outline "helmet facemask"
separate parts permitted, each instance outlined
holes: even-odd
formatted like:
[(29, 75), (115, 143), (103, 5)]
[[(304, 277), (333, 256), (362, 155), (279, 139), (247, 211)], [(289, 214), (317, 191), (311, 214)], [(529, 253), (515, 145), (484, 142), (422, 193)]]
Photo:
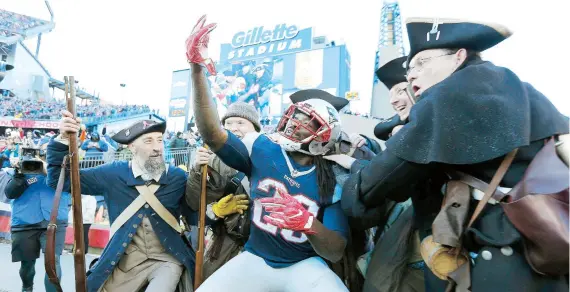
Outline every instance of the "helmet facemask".
[[(304, 153), (310, 155), (323, 155), (327, 153), (336, 142), (340, 134), (340, 123), (338, 120), (338, 113), (330, 106), (336, 116), (331, 121), (330, 115), (327, 121), (309, 101), (293, 104), (285, 111), (277, 127), (276, 132), (280, 135), (278, 143), (282, 145), (287, 151), (295, 151)], [(331, 114), (331, 112), (327, 107), (327, 113)], [(321, 102), (328, 103), (319, 100)]]

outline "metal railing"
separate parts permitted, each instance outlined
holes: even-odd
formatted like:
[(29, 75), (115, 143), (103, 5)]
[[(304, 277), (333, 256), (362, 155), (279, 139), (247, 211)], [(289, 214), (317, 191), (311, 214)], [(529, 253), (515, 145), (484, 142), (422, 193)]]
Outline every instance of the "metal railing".
[[(88, 168), (97, 166), (115, 161), (129, 161), (132, 159), (132, 155), (130, 151), (122, 151), (120, 152), (107, 152), (100, 155), (87, 155), (80, 160), (80, 168)], [(181, 165), (185, 166), (188, 171), (191, 167), (191, 164), (194, 160), (194, 154), (196, 147), (189, 147), (185, 148), (175, 148), (165, 149), (164, 152), (165, 163), (176, 167)]]

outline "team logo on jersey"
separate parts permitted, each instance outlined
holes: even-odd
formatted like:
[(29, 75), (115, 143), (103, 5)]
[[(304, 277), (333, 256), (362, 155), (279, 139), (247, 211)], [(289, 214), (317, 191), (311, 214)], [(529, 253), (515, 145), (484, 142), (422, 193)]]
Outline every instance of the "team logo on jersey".
[(28, 185), (30, 185), (37, 182), (38, 181), (37, 177), (33, 177), (28, 179), (27, 180)]
[(300, 184), (291, 178), (286, 175), (284, 175), (284, 178), (290, 185), (295, 187), (300, 188)]

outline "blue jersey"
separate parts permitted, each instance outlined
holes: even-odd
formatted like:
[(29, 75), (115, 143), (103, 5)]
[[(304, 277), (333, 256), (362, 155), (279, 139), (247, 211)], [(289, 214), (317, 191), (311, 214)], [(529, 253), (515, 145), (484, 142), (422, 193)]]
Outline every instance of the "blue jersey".
[(245, 246), (246, 250), (263, 258), (268, 265), (275, 268), (286, 267), (308, 258), (317, 255), (305, 234), (285, 229), (280, 229), (273, 225), (266, 222), (263, 218), (267, 213), (259, 202), (259, 198), (278, 196), (277, 189), (284, 190), (300, 202), (317, 218), (322, 217), (321, 221), (326, 228), (336, 231), (346, 238), (348, 234), (348, 221), (340, 207), (339, 197), (332, 194), (329, 202), (321, 202), (318, 190), (316, 170), (314, 166), (301, 166), (296, 164), (280, 146), (272, 141), (265, 135), (254, 133), (248, 134), (241, 140), (228, 131), (228, 139), (226, 143), (216, 154), (229, 166), (245, 173), (249, 178), (251, 185), (250, 196), (253, 202), (251, 217), (252, 222), (249, 239)]

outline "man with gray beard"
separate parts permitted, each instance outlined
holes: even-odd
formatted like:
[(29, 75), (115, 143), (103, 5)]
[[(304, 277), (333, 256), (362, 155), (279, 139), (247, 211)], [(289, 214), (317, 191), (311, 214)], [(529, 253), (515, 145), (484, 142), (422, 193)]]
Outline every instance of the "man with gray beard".
[[(87, 287), (89, 292), (140, 291), (192, 291), (191, 278), (195, 262), (195, 254), (181, 235), (179, 220), (181, 213), (189, 211), (184, 199), (186, 175), (181, 169), (165, 165), (163, 135), (167, 124), (149, 120), (142, 120), (122, 130), (111, 138), (119, 143), (127, 145), (133, 156), (132, 161), (116, 161), (93, 168), (80, 169), (81, 193), (102, 195), (107, 203), (111, 225), (111, 237), (100, 258), (87, 273)], [(77, 135), (80, 128), (80, 119), (75, 119), (68, 111), (63, 111), (60, 126), (60, 135), (50, 141), (47, 149), (48, 171), (47, 184), (53, 188), (57, 186), (62, 163), (68, 153), (68, 135)], [(71, 185), (67, 174), (63, 191), (69, 191)]]

